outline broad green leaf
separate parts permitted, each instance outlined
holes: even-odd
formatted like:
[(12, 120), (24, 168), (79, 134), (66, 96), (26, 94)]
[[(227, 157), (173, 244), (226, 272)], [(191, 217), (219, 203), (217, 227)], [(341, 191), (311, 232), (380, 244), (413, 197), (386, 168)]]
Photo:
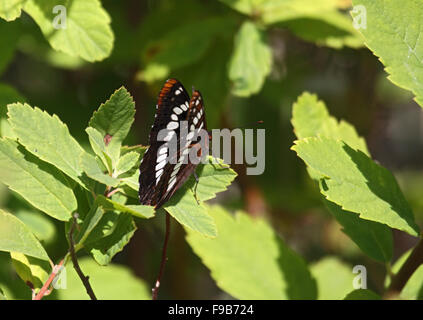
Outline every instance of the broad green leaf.
[(325, 205), (342, 227), (342, 231), (351, 238), (364, 253), (376, 260), (382, 262), (390, 262), (393, 254), (393, 242), (391, 229), (386, 225), (372, 221), (361, 219), (359, 217), (356, 213), (346, 211), (336, 204), (325, 199), (324, 200)]
[(49, 257), (43, 247), (25, 224), (13, 215), (2, 210), (0, 210), (0, 251), (12, 252), (16, 252), (20, 253), (43, 260), (49, 260)]
[(326, 257), (311, 266), (311, 271), (317, 282), (318, 294), (318, 300), (339, 300), (344, 299), (345, 296), (354, 289), (353, 284), (354, 277), (356, 276), (353, 272), (353, 267), (341, 261), (334, 257)]
[[(196, 171), (199, 178), (198, 185), (193, 176), (187, 183), (187, 186), (192, 188), (194, 190), (196, 184), (197, 184), (196, 193), (197, 198), (202, 201), (205, 201), (216, 197), (216, 194), (220, 192), (225, 191), (238, 174), (227, 165), (223, 163), (223, 160), (217, 158), (213, 158), (209, 156), (208, 159), (209, 162), (205, 164), (200, 164), (196, 170)], [(212, 163), (215, 159), (216, 163)]]
[(89, 154), (84, 152), (80, 156), (80, 164), (82, 169), (88, 177), (108, 186), (116, 187), (119, 183), (119, 180), (114, 178), (107, 174), (102, 171), (102, 169), (96, 159), (96, 158)]
[(41, 161), (37, 158), (28, 152), (16, 142), (8, 139), (0, 139), (0, 180), (8, 186), (12, 190), (19, 194), (35, 207), (42, 211), (59, 220), (67, 221), (71, 216), (71, 214), (77, 207), (77, 202), (68, 182), (61, 172), (49, 164)]
[(7, 299), (1, 288), (0, 289), (0, 301), (7, 300)]
[(14, 20), (19, 17), (20, 17), (22, 9), (25, 4), (28, 0), (2, 0), (0, 4), (0, 18), (2, 18), (6, 20), (6, 21), (10, 21)]
[[(296, 135), (299, 139), (316, 136), (324, 136), (329, 138), (341, 140), (354, 148), (363, 152), (369, 154), (365, 141), (358, 135), (353, 126), (346, 122), (342, 121), (338, 122), (334, 117), (330, 116), (323, 102), (318, 100), (317, 96), (305, 93), (299, 97), (297, 102), (293, 105), (293, 115), (292, 122)], [(355, 213), (342, 210), (342, 208), (334, 203), (324, 200), (325, 205), (335, 218), (342, 226), (345, 233), (368, 255), (378, 261), (387, 262), (392, 258), (392, 234), (390, 228), (385, 225), (375, 222), (361, 219)], [(311, 177), (317, 180), (326, 178), (310, 168), (307, 169)]]
[(229, 70), (229, 77), (233, 84), (232, 92), (236, 95), (246, 97), (259, 92), (264, 84), (265, 79), (270, 72), (272, 63), (272, 56), (270, 48), (267, 43), (263, 32), (252, 22), (244, 22), (237, 34), (235, 40), (234, 51), (230, 61)]
[(133, 235), (136, 229), (136, 227), (131, 214), (123, 212), (119, 214), (115, 212), (106, 212), (85, 242), (84, 246), (86, 249), (100, 265), (107, 265), (118, 252), (122, 251), (124, 247), (129, 241)]
[[(109, 56), (113, 48), (114, 36), (110, 26), (110, 18), (107, 12), (103, 8), (99, 0), (74, 0), (70, 2), (67, 0), (28, 0), (24, 7), (24, 9), (36, 22), (49, 43), (55, 50), (63, 52), (72, 56), (78, 56), (90, 62), (99, 61), (104, 59)], [(60, 10), (54, 14), (53, 8), (60, 5), (66, 8), (66, 13)], [(65, 20), (61, 14), (65, 15)]]
[[(399, 298), (403, 299), (412, 300), (423, 300), (423, 265), (420, 265), (414, 272), (400, 293)], [(406, 252), (396, 261), (392, 267), (391, 271), (395, 274), (399, 272), (399, 271), (406, 261), (411, 253), (412, 249), (411, 249)], [(390, 283), (389, 279), (387, 278), (385, 284), (387, 288)]]
[(317, 95), (304, 92), (293, 105), (293, 113), (291, 122), (294, 128), (294, 131), (298, 139), (301, 139), (309, 137), (321, 136), (343, 141), (353, 148), (361, 151), (369, 155), (366, 143), (364, 139), (360, 137), (353, 126), (344, 120), (338, 121), (329, 114), (324, 102), (318, 99)]
[(191, 190), (183, 186), (171, 197), (169, 201), (165, 203), (163, 207), (169, 214), (185, 227), (198, 232), (205, 236), (213, 238), (217, 236), (217, 228), (214, 219), (208, 214), (207, 210), (203, 204), (197, 202)]
[(150, 218), (154, 216), (154, 209), (152, 206), (138, 205), (129, 205), (121, 204), (117, 202), (107, 198), (101, 195), (98, 195), (96, 200), (99, 205), (106, 211), (115, 211), (128, 213), (141, 218)]
[(114, 174), (117, 177), (127, 172), (136, 166), (139, 165), (140, 159), (140, 155), (138, 152), (132, 151), (121, 156), (116, 167)]
[(92, 148), (94, 152), (102, 161), (104, 165), (108, 170), (109, 173), (112, 173), (113, 169), (113, 165), (111, 157), (106, 149), (106, 144), (105, 146), (104, 138), (100, 132), (95, 129), (91, 127), (87, 127), (85, 131), (86, 131), (89, 137), (89, 141)]
[[(120, 179), (122, 184), (127, 186), (131, 189), (136, 192), (135, 195), (135, 197), (139, 197), (137, 196), (139, 189), (139, 170), (138, 170), (134, 172), (134, 174), (128, 177), (122, 178)], [(131, 196), (130, 194), (127, 195)]]
[[(80, 266), (85, 275), (89, 276), (90, 283), (98, 299), (103, 300), (146, 300), (151, 299), (151, 291), (147, 284), (142, 280), (138, 278), (125, 266), (115, 264), (111, 264), (106, 267), (100, 266), (90, 258), (86, 257), (79, 259)], [(58, 297), (62, 300), (72, 300), (89, 299), (84, 286), (73, 268), (67, 268), (67, 286), (66, 290), (57, 290)]]
[(215, 220), (220, 234), (214, 239), (209, 239), (187, 228), (187, 240), (194, 251), (211, 271), (211, 275), (221, 289), (238, 299), (314, 299), (316, 295), (316, 286), (304, 261), (293, 251), (287, 247), (268, 225), (261, 219), (254, 220), (246, 214), (240, 212), (233, 216), (217, 205), (208, 210)]
[(38, 289), (42, 287), (44, 283), (49, 277), (49, 271), (51, 268), (49, 262), (25, 255), (21, 253), (15, 252), (10, 253), (13, 265), (16, 272), (23, 281), (29, 286), (33, 289)]
[(372, 0), (353, 0), (353, 6), (358, 9), (352, 12), (353, 17), (359, 25), (365, 21), (366, 25), (359, 29), (365, 39), (365, 43), (374, 54), (379, 57), (389, 75), (389, 79), (395, 84), (402, 88), (412, 91), (415, 96), (415, 100), (423, 107), (423, 71), (422, 73), (423, 63), (421, 56), (423, 53), (423, 43), (419, 41), (422, 34), (421, 26), (421, 17), (423, 14), (423, 3), (418, 0), (413, 0), (407, 1), (406, 5), (400, 1)]
[(356, 289), (348, 294), (344, 299), (345, 300), (381, 300), (381, 298), (379, 295), (368, 289)]
[(135, 110), (135, 105), (132, 97), (128, 91), (122, 86), (120, 89), (116, 90), (106, 102), (99, 107), (98, 111), (95, 111), (89, 122), (89, 126), (94, 128), (100, 132), (106, 142), (106, 149), (112, 160), (114, 167), (117, 163), (120, 156), (120, 149), (123, 141), (127, 135), (134, 120)]
[(23, 210), (19, 210), (15, 215), (27, 226), (40, 241), (51, 242), (52, 239), (54, 239), (56, 230), (55, 231), (55, 226), (50, 219), (38, 212), (34, 211)]
[(305, 163), (325, 178), (322, 183), (321, 192), (327, 199), (341, 206), (344, 210), (358, 213), (361, 218), (386, 224), (391, 227), (404, 231), (412, 235), (419, 235), (419, 228), (415, 222), (413, 214), (394, 177), (388, 170), (375, 163), (365, 153), (353, 149), (343, 142), (322, 137), (316, 138), (312, 137), (296, 141), (292, 148)]
[(33, 108), (27, 104), (16, 103), (8, 105), (8, 110), (9, 122), (19, 141), (27, 150), (39, 158), (55, 166), (81, 185), (85, 186), (81, 179), (82, 170), (79, 163), (79, 157), (84, 151), (75, 139), (70, 134), (67, 126), (55, 115), (51, 116), (46, 112), (41, 110), (37, 107)]

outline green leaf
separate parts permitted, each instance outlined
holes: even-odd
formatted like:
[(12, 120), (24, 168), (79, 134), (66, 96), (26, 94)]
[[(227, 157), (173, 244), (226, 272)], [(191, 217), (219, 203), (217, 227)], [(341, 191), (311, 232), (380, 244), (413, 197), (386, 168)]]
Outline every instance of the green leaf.
[[(90, 283), (98, 299), (105, 300), (146, 300), (151, 299), (151, 294), (150, 289), (144, 281), (138, 278), (125, 266), (115, 264), (111, 264), (106, 267), (99, 266), (96, 262), (86, 257), (79, 259), (80, 266), (85, 275), (89, 275)], [(57, 290), (58, 297), (62, 300), (72, 300), (89, 299), (84, 286), (73, 268), (67, 268), (67, 290)]]
[(293, 113), (291, 122), (294, 128), (294, 131), (298, 139), (301, 139), (309, 137), (321, 136), (337, 140), (341, 140), (348, 144), (352, 148), (360, 150), (369, 156), (369, 153), (366, 143), (364, 139), (360, 137), (353, 126), (344, 120), (338, 121), (330, 115), (323, 101), (319, 100), (318, 99), (317, 95), (304, 92), (293, 105)]
[(82, 225), (78, 234), (76, 237), (75, 243), (77, 244), (76, 247), (78, 246), (82, 246), (85, 241), (94, 229), (97, 226), (104, 214), (104, 211), (96, 204), (94, 205), (93, 205), (88, 213), (85, 217), (83, 221)]
[(42, 211), (59, 220), (65, 221), (69, 219), (72, 213), (77, 207), (77, 201), (67, 181), (60, 171), (49, 164), (41, 161), (28, 152), (16, 142), (9, 139), (0, 139), (0, 180), (8, 186), (12, 190), (19, 194), (35, 207)]
[(369, 157), (362, 152), (353, 149), (343, 142), (321, 137), (316, 139), (312, 137), (296, 141), (292, 148), (305, 163), (324, 177), (321, 192), (329, 200), (341, 206), (344, 210), (358, 213), (361, 218), (386, 224), (391, 227), (404, 231), (412, 235), (419, 235), (419, 228), (415, 222), (413, 214), (398, 185), (393, 175), (386, 169), (373, 162)]
[(260, 4), (268, 0), (218, 0), (236, 10), (244, 14), (251, 15), (260, 8)]
[(150, 218), (154, 216), (154, 209), (152, 206), (138, 205), (124, 205), (98, 194), (96, 200), (101, 207), (106, 211), (115, 211), (128, 213), (141, 218)]
[(40, 289), (48, 278), (49, 276), (49, 271), (51, 268), (49, 262), (25, 255), (21, 253), (15, 252), (11, 252), (12, 263), (16, 272), (23, 281), (29, 286), (33, 289)]
[(19, 210), (15, 215), (29, 228), (40, 241), (51, 242), (52, 239), (54, 239), (56, 230), (55, 229), (55, 225), (44, 215), (38, 212), (34, 211), (23, 210)]
[(13, 215), (2, 210), (0, 210), (0, 251), (12, 252), (16, 252), (20, 253), (43, 260), (49, 260), (49, 257), (43, 247), (25, 224)]
[(127, 172), (138, 165), (139, 165), (140, 161), (140, 154), (137, 152), (133, 151), (125, 154), (121, 157), (120, 158), (116, 167), (114, 174), (117, 177)]
[(334, 203), (324, 199), (325, 205), (342, 227), (342, 231), (351, 238), (364, 253), (376, 260), (382, 262), (387, 262), (391, 261), (393, 253), (393, 245), (392, 232), (390, 228), (383, 224), (372, 221), (362, 219), (355, 213), (342, 210), (342, 208)]
[(88, 177), (108, 186), (116, 187), (119, 183), (119, 180), (114, 178), (107, 174), (102, 171), (102, 169), (96, 159), (96, 158), (89, 154), (84, 152), (80, 156), (80, 163), (81, 167)]
[(184, 226), (205, 236), (213, 238), (217, 236), (217, 228), (214, 219), (208, 213), (204, 205), (200, 203), (198, 204), (191, 190), (184, 186), (183, 186), (171, 197), (169, 201), (165, 203), (163, 207), (171, 216)]
[[(90, 62), (99, 61), (104, 59), (109, 56), (113, 48), (114, 36), (110, 26), (110, 18), (107, 12), (102, 8), (100, 0), (74, 0), (70, 2), (66, 0), (28, 0), (24, 9), (35, 21), (39, 26), (46, 39), (55, 50), (63, 52), (72, 56), (78, 56)], [(63, 26), (63, 19), (59, 19), (61, 12), (53, 13), (53, 8), (59, 5), (66, 7), (66, 28), (55, 29), (54, 24), (56, 21)]]
[(317, 281), (318, 295), (318, 299), (323, 300), (342, 300), (350, 292), (354, 290), (353, 285), (353, 280), (356, 275), (353, 272), (353, 267), (341, 261), (334, 257), (326, 257), (311, 266), (311, 271)]
[(98, 110), (93, 115), (89, 122), (89, 126), (94, 128), (100, 132), (103, 138), (107, 140), (106, 145), (106, 149), (112, 160), (114, 167), (117, 163), (120, 156), (120, 149), (123, 141), (127, 135), (134, 120), (135, 110), (135, 104), (129, 92), (123, 87), (121, 87), (112, 94), (109, 100), (102, 104)]
[(235, 298), (240, 299), (314, 299), (316, 295), (316, 286), (304, 261), (293, 251), (286, 246), (263, 220), (251, 218), (244, 213), (239, 212), (233, 217), (221, 207), (213, 206), (208, 210), (215, 220), (219, 230), (219, 236), (214, 239), (208, 239), (186, 228), (187, 234), (186, 239), (194, 251), (211, 271), (211, 275), (219, 287)]
[(79, 162), (79, 157), (84, 151), (75, 139), (70, 134), (68, 128), (56, 115), (50, 116), (47, 112), (43, 111), (38, 108), (33, 108), (27, 104), (16, 103), (8, 105), (8, 110), (9, 122), (19, 141), (27, 150), (39, 158), (55, 166), (81, 185), (85, 186), (80, 177), (82, 172)]
[(14, 20), (19, 17), (20, 17), (22, 8), (28, 0), (3, 0), (1, 4), (0, 5), (0, 18), (2, 18), (6, 20), (6, 21), (10, 21)]
[(381, 300), (381, 297), (377, 294), (370, 290), (366, 289), (358, 289), (349, 293), (344, 299), (345, 300)]
[(266, 41), (264, 33), (253, 23), (246, 21), (241, 27), (236, 36), (235, 40), (234, 51), (230, 61), (229, 70), (229, 77), (233, 82), (233, 87), (232, 92), (236, 95), (246, 97), (259, 92), (264, 84), (265, 79), (271, 70), (272, 60), (272, 56), (271, 51)]
[[(231, 169), (228, 165), (224, 164), (223, 159), (213, 158), (208, 155), (208, 163), (204, 164), (199, 164), (196, 170), (197, 174), (199, 178), (198, 184), (192, 176), (185, 185), (194, 189), (196, 184), (197, 184), (196, 193), (198, 200), (204, 201), (215, 198), (217, 193), (227, 190), (227, 187), (230, 185), (237, 175), (235, 171)], [(217, 163), (213, 163), (214, 160)]]
[(403, 3), (398, 1), (372, 0), (353, 0), (354, 7), (361, 6), (366, 10), (364, 14), (362, 10), (358, 10), (353, 16), (359, 22), (361, 17), (365, 14), (366, 24), (366, 28), (360, 28), (360, 32), (364, 35), (366, 45), (383, 63), (391, 81), (399, 87), (412, 91), (416, 98), (414, 99), (423, 107), (423, 71), (422, 73), (423, 63), (421, 56), (423, 53), (423, 43), (419, 41), (422, 34), (421, 26), (421, 17), (423, 14), (423, 2), (416, 0), (407, 1), (407, 5), (403, 5)]
[(111, 174), (113, 170), (113, 165), (111, 157), (106, 149), (104, 138), (100, 132), (95, 129), (91, 127), (87, 127), (85, 131), (86, 131), (89, 137), (89, 141), (92, 148), (94, 152), (102, 161), (105, 167), (107, 168), (109, 173)]
[(118, 252), (122, 251), (124, 247), (129, 241), (133, 235), (136, 229), (136, 227), (131, 214), (123, 212), (119, 214), (115, 212), (106, 212), (85, 242), (84, 246), (86, 249), (100, 265), (107, 265)]

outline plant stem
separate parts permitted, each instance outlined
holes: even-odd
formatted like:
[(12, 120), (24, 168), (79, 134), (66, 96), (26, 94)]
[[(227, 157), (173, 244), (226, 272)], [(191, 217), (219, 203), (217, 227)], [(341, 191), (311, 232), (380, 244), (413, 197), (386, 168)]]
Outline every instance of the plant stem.
[(74, 230), (77, 223), (75, 214), (73, 217), (73, 222), (70, 229), (69, 234), (70, 249), (69, 250), (70, 254), (73, 264), (74, 268), (81, 280), (86, 290), (88, 295), (90, 296), (91, 300), (97, 300), (97, 299), (91, 286), (89, 282), (89, 277), (84, 275), (79, 265), (75, 251), (73, 235)]
[(170, 232), (170, 217), (169, 213), (166, 212), (166, 227), (164, 245), (163, 245), (161, 262), (158, 277), (156, 281), (155, 286), (152, 290), (152, 299), (156, 301), (158, 294), (158, 292), (160, 285), (161, 278), (163, 273), (165, 264), (167, 259), (166, 254), (168, 243)]
[(49, 287), (52, 282), (61, 269), (62, 265), (63, 267), (64, 261), (66, 259), (62, 259), (59, 263), (59, 264), (54, 266), (52, 271), (48, 279), (44, 284), (43, 286), (37, 294), (33, 299), (34, 300), (41, 300), (45, 295), (50, 293)]
[(385, 295), (388, 298), (397, 296), (402, 290), (410, 278), (419, 266), (423, 264), (423, 239), (422, 237), (398, 272), (392, 279), (391, 283)]

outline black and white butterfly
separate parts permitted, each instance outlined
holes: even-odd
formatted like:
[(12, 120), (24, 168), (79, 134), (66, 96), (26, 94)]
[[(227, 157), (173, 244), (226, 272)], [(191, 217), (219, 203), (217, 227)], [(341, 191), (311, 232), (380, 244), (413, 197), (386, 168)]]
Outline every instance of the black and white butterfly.
[[(168, 79), (159, 93), (156, 109), (155, 120), (150, 132), (149, 141), (150, 145), (144, 156), (140, 165), (139, 190), (139, 199), (141, 204), (154, 206), (158, 209), (171, 198), (174, 193), (178, 190), (195, 170), (199, 161), (191, 161), (193, 153), (201, 157), (205, 156), (204, 144), (200, 144), (197, 135), (200, 130), (207, 130), (204, 109), (203, 99), (199, 91), (194, 90), (191, 98), (181, 83), (175, 79)], [(177, 141), (176, 148), (171, 148), (170, 141)]]

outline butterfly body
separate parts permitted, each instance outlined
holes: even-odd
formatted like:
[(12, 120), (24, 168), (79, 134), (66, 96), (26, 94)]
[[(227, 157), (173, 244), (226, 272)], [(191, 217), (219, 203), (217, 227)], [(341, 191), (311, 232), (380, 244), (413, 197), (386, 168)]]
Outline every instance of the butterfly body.
[(191, 160), (193, 152), (199, 157), (204, 156), (204, 150), (195, 134), (200, 130), (207, 130), (204, 109), (203, 99), (199, 91), (193, 91), (191, 99), (181, 83), (175, 79), (168, 79), (159, 93), (155, 119), (149, 137), (149, 147), (144, 156), (140, 165), (139, 190), (139, 199), (141, 204), (154, 206), (158, 209), (171, 198), (176, 191), (180, 188), (195, 170), (199, 162)]

